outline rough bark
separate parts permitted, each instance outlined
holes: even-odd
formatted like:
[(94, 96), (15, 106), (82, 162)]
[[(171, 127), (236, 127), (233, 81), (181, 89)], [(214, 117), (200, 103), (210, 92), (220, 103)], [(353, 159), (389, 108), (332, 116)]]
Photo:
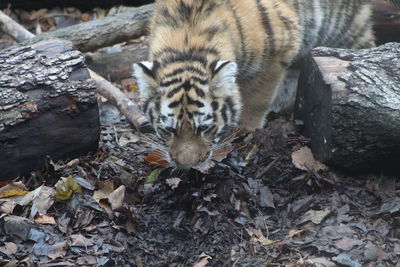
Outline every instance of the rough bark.
[(306, 59), (299, 82), (295, 112), (295, 118), (301, 124), (304, 135), (311, 138), (311, 148), (318, 159), (336, 166), (353, 170), (393, 170), (399, 169), (400, 153), (400, 43), (390, 43), (377, 48), (361, 50), (351, 50), (320, 48), (313, 50), (313, 57)]
[(84, 63), (84, 57), (80, 52), (73, 50), (71, 42), (58, 40), (50, 40), (37, 43), (31, 46), (17, 45), (1, 51), (0, 56), (0, 179), (11, 179), (43, 166), (45, 157), (49, 156), (54, 160), (73, 158), (97, 149), (100, 131), (98, 110), (96, 98), (96, 86), (94, 81), (90, 79), (89, 73)]
[(95, 50), (99, 48), (109, 46), (131, 39), (137, 38), (147, 33), (147, 25), (152, 9), (152, 5), (146, 5), (141, 7), (132, 9), (132, 10), (83, 23), (64, 28), (59, 29), (55, 31), (41, 34), (31, 39), (24, 42), (23, 44), (27, 45), (35, 43), (42, 40), (52, 39), (57, 38), (71, 41), (75, 48), (83, 52)]

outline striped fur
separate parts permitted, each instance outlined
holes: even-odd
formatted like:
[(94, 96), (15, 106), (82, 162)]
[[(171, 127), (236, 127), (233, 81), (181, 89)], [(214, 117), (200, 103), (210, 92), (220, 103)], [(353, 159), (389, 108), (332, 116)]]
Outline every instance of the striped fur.
[(266, 110), (274, 97), (277, 86), (289, 66), (316, 46), (359, 48), (372, 47), (374, 43), (370, 17), (371, 13), (369, 0), (173, 0), (157, 0), (151, 24), (150, 51), (150, 60), (133, 66), (143, 100), (143, 109), (156, 131), (159, 140), (159, 146), (164, 151), (169, 160), (179, 168), (190, 168), (210, 158), (213, 151), (222, 147), (221, 140), (233, 128), (239, 124), (252, 130), (263, 125)]

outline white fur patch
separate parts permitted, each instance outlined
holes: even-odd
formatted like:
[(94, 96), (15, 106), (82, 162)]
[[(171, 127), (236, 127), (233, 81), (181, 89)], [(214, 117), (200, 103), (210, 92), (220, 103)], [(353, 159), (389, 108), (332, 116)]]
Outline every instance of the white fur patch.
[[(231, 90), (238, 86), (236, 84), (237, 68), (237, 64), (234, 62), (229, 62), (229, 63), (222, 67), (222, 69), (217, 73), (213, 79), (213, 82), (216, 88), (213, 92), (216, 97), (221, 97), (232, 94)], [(223, 64), (227, 62), (222, 60), (217, 63), (216, 68), (220, 67)]]
[[(142, 98), (148, 98), (152, 93), (153, 87), (155, 82), (153, 78), (146, 74), (144, 70), (143, 71), (143, 67), (138, 64), (133, 64), (133, 74), (136, 79), (140, 94)], [(154, 62), (144, 61), (140, 63), (143, 64), (150, 72), (151, 70)]]

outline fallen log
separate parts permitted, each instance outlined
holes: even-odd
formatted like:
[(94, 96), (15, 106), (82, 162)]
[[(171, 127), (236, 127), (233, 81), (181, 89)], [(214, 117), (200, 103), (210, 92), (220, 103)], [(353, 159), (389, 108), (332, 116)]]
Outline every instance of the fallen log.
[(27, 10), (44, 8), (59, 7), (71, 7), (71, 6), (84, 9), (91, 9), (96, 6), (97, 7), (105, 8), (114, 6), (119, 5), (130, 5), (139, 6), (144, 4), (148, 4), (154, 1), (150, 0), (133, 0), (135, 1), (129, 0), (97, 0), (94, 2), (91, 0), (43, 0), (39, 1), (25, 0), (4, 0), (0, 2), (0, 9), (7, 8), (9, 4), (13, 8), (17, 8)]
[(82, 52), (91, 51), (104, 47), (113, 45), (121, 42), (140, 37), (147, 33), (147, 26), (152, 10), (152, 5), (147, 5), (137, 8), (132, 8), (131, 10), (113, 15), (100, 19), (93, 20), (83, 23), (59, 29), (54, 31), (41, 34), (31, 39), (24, 41), (23, 44), (27, 45), (35, 43), (42, 40), (53, 39), (57, 38), (71, 41), (76, 49)]
[(135, 63), (146, 60), (148, 56), (148, 48), (139, 45), (135, 45), (132, 49), (125, 51), (115, 53), (105, 54), (95, 54), (87, 56), (86, 61), (90, 69), (94, 71), (100, 75), (107, 78), (113, 82), (118, 82), (124, 79), (132, 77), (132, 64)]
[[(92, 77), (95, 81), (97, 85), (97, 91), (101, 94), (107, 98), (113, 103), (118, 106), (120, 110), (136, 128), (139, 131), (147, 132), (151, 130), (147, 121), (136, 103), (133, 102), (118, 89), (102, 77), (93, 71), (89, 70)], [(7, 24), (8, 33), (12, 35), (17, 41), (34, 38), (34, 35), (22, 27), (17, 23), (11, 19), (0, 10), (0, 23)]]
[(84, 56), (79, 52), (73, 49), (71, 42), (59, 40), (47, 40), (29, 46), (23, 45), (17, 45), (1, 51), (0, 56), (0, 180), (11, 179), (35, 169), (39, 169), (45, 164), (45, 159), (48, 155), (54, 160), (73, 158), (97, 149), (100, 134), (99, 117), (97, 104), (96, 85), (90, 76), (84, 62)]
[(399, 170), (400, 154), (400, 44), (396, 43), (389, 43), (376, 48), (360, 50), (351, 50), (324, 48), (315, 49), (310, 57), (305, 60), (300, 77), (295, 108), (295, 118), (301, 128), (304, 135), (311, 138), (311, 147), (317, 159), (337, 167), (355, 171), (368, 170), (376, 171), (389, 170)]

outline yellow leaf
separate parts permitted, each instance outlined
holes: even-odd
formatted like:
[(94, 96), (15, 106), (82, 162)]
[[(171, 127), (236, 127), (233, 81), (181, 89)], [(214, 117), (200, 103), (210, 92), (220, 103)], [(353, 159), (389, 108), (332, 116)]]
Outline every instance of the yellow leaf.
[(74, 192), (78, 193), (82, 193), (81, 186), (75, 182), (75, 181), (72, 176), (67, 176), (69, 177), (61, 177), (61, 179), (57, 182), (55, 186), (56, 190), (56, 201), (65, 201), (71, 198), (71, 197)]
[(0, 188), (0, 198), (5, 198), (15, 196), (21, 196), (26, 194), (30, 191), (27, 191), (25, 186), (21, 183), (23, 182), (15, 182), (8, 184), (3, 187)]

